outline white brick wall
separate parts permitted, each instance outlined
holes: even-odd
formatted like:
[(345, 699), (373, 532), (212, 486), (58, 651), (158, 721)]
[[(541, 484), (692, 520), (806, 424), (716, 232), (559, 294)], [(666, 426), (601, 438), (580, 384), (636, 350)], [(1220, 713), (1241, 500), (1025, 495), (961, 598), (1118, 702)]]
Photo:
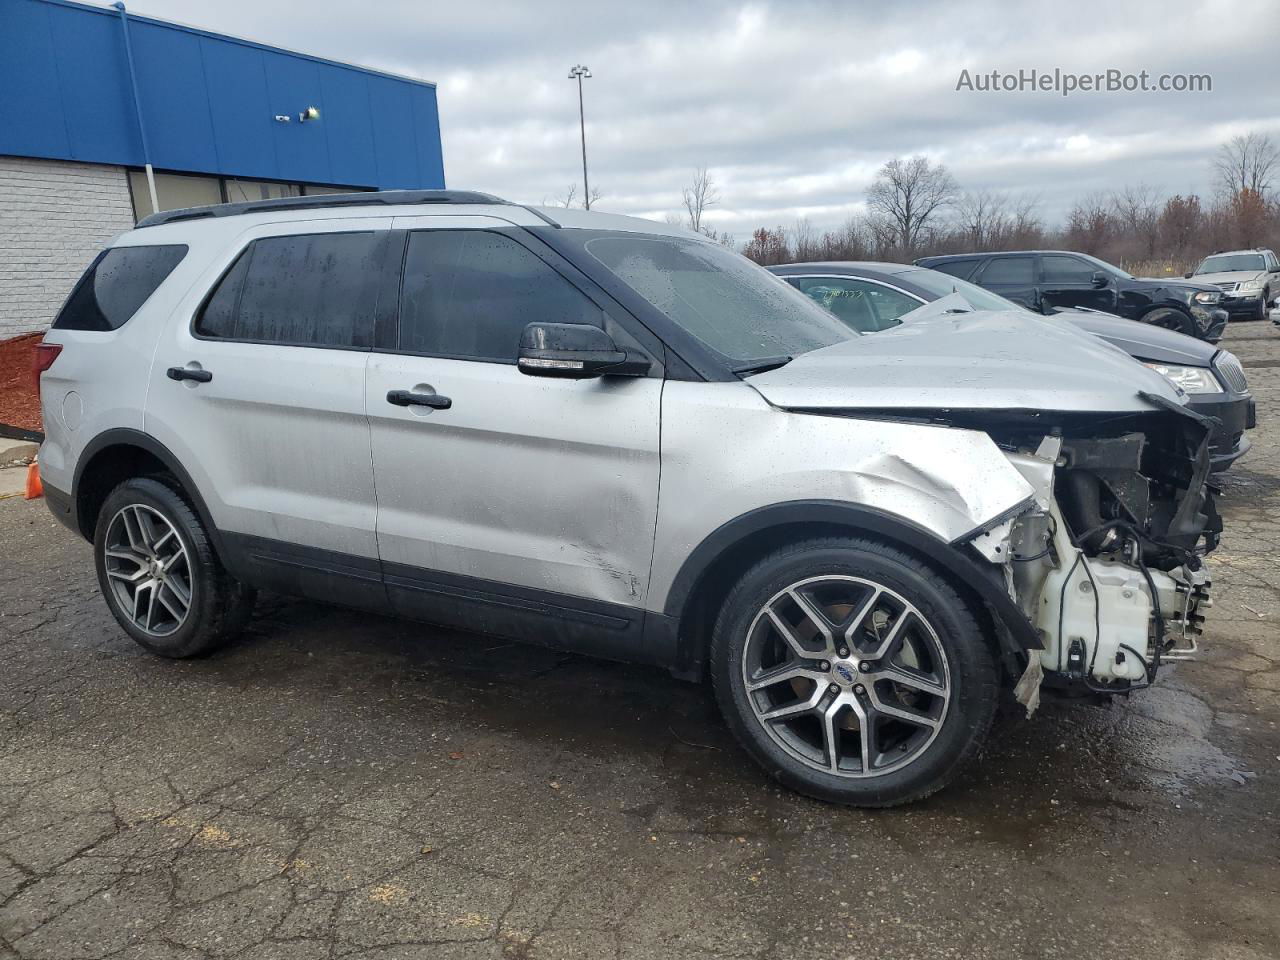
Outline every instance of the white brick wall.
[(0, 341), (19, 334), (46, 329), (84, 269), (110, 239), (135, 225), (126, 172), (122, 167), (0, 156)]

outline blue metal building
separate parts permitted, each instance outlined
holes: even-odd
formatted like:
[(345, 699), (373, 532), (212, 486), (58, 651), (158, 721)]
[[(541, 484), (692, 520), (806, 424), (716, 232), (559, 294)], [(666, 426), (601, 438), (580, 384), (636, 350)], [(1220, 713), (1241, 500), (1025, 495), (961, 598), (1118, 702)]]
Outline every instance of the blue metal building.
[(0, 328), (0, 337), (45, 326), (86, 262), (105, 241), (154, 209), (348, 189), (444, 187), (444, 176), (435, 85), (103, 7), (61, 0), (0, 0), (0, 264)]

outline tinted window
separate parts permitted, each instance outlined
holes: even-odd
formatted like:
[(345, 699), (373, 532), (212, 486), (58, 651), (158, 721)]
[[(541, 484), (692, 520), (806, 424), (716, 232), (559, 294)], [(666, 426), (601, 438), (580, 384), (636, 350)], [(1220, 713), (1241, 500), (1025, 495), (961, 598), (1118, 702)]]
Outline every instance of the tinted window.
[(197, 321), (196, 330), (201, 336), (302, 345), (368, 347), (371, 343), (380, 267), (377, 251), (379, 234), (365, 233), (335, 233), (265, 238), (253, 242), (219, 284)]
[(401, 303), (400, 349), (417, 353), (458, 358), (515, 363), (522, 330), (531, 322), (575, 323), (602, 326), (602, 310), (541, 259), (510, 238), (494, 232), (470, 230), (415, 231), (409, 238)]
[(824, 277), (820, 278), (793, 278), (789, 282), (850, 327), (864, 333), (872, 333), (897, 325), (901, 316), (921, 306), (920, 300), (874, 282), (851, 278)]
[(927, 265), (929, 269), (935, 270), (963, 279), (969, 278), (973, 272), (975, 267), (980, 261), (979, 259), (965, 259), (961, 260), (945, 261), (939, 263)]
[(852, 338), (855, 333), (780, 279), (740, 255), (714, 243), (676, 237), (627, 235), (595, 237), (586, 244), (588, 251), (624, 283), (684, 330), (728, 359), (745, 362), (780, 356), (794, 356)]
[(993, 284), (1025, 284), (1029, 285), (1034, 283), (1034, 260), (1030, 257), (994, 258), (987, 266), (982, 275), (981, 281), (982, 285)]
[(107, 331), (117, 329), (130, 319), (184, 257), (188, 248), (184, 245), (113, 247), (101, 253), (77, 284), (52, 326), (56, 329)]
[(1097, 271), (1091, 264), (1073, 257), (1057, 255), (1044, 255), (1042, 259), (1043, 283), (1054, 283), (1086, 284), (1091, 283), (1093, 274)]

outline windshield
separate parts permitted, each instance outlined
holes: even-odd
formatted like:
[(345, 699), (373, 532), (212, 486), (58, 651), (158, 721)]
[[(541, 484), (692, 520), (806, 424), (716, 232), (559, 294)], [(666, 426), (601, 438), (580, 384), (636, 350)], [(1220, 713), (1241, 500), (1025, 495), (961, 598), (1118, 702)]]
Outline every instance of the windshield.
[(1211, 256), (1205, 259), (1195, 271), (1195, 275), (1240, 271), (1260, 271), (1264, 269), (1264, 259), (1262, 255), (1256, 254), (1236, 254), (1232, 255)]
[(929, 269), (917, 269), (896, 275), (906, 282), (914, 285), (933, 295), (935, 299), (954, 293), (959, 293), (977, 310), (1021, 310), (1025, 308), (1009, 300), (967, 281)]
[(852, 338), (858, 335), (783, 281), (738, 254), (714, 243), (683, 238), (628, 235), (597, 237), (586, 244), (587, 251), (639, 295), (697, 339), (729, 360), (743, 363), (771, 358), (792, 357)]

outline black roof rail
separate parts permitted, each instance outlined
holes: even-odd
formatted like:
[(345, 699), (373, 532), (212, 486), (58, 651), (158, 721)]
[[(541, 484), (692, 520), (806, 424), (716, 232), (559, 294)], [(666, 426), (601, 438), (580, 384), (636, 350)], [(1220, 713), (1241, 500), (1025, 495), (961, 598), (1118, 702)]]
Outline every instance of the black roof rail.
[(447, 190), (389, 190), (279, 198), (257, 201), (229, 203), (171, 210), (151, 214), (137, 223), (137, 228), (147, 227), (181, 221), (232, 216), (252, 213), (355, 206), (433, 204), (486, 204), (515, 205), (499, 198), (482, 192)]

